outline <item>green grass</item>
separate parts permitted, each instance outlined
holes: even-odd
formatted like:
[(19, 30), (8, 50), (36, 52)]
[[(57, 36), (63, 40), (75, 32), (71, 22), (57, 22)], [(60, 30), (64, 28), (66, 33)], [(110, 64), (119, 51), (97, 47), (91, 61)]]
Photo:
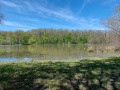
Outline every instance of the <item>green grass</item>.
[(72, 60), (68, 61), (33, 61), (35, 60), (27, 61), (20, 61), (4, 62), (0, 62), (0, 89), (2, 88), (6, 90), (14, 90), (18, 89), (29, 90), (45, 90), (43, 89), (50, 90), (78, 90), (78, 89), (82, 90), (86, 90), (90, 89), (95, 90), (107, 90), (116, 90), (120, 89), (120, 57), (111, 57), (107, 58), (93, 58), (76, 61)]

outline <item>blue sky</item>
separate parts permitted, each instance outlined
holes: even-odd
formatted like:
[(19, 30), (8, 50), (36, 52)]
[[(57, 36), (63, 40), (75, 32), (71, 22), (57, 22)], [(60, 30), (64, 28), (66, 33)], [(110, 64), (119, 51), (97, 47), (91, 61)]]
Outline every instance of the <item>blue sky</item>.
[(109, 16), (112, 15), (113, 9), (113, 7), (117, 5), (120, 1), (118, 0), (0, 0), (1, 9), (0, 12), (1, 12), (5, 15), (2, 26), (1, 24), (0, 26), (0, 30), (13, 30), (11, 31), (20, 30), (28, 30), (42, 28), (51, 28), (60, 29), (58, 28), (73, 30), (71, 29), (76, 29), (85, 30), (83, 29), (92, 30), (102, 30), (106, 29), (104, 27), (100, 25), (101, 20), (105, 19), (104, 18)]

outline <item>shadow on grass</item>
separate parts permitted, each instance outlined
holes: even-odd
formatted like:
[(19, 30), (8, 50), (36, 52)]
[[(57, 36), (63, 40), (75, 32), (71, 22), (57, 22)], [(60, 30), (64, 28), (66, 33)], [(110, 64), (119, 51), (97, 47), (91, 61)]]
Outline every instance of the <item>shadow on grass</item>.
[(98, 89), (107, 90), (115, 90), (120, 89), (120, 58), (111, 58), (104, 60), (105, 59), (99, 60), (82, 60), (78, 62), (71, 63), (65, 62), (51, 62), (47, 63), (33, 62), (27, 62), (4, 64), (0, 66), (0, 83), (1, 88), (13, 90), (17, 89), (40, 90), (48, 89), (55, 90), (79, 90), (79, 89), (86, 90), (90, 89), (94, 90)]

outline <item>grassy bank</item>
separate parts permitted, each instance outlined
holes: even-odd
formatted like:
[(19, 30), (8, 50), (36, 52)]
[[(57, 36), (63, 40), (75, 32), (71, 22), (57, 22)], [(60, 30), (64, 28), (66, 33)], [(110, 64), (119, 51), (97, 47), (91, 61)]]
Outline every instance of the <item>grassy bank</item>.
[(26, 61), (6, 62), (0, 62), (0, 90), (3, 88), (9, 90), (14, 90), (18, 89), (31, 90), (29, 89), (36, 90), (45, 90), (43, 89), (58, 90), (76, 90), (80, 89), (84, 90), (91, 89), (98, 89), (98, 88), (103, 90), (106, 89), (112, 90), (115, 89), (120, 89), (120, 57), (112, 57), (108, 58), (94, 58), (77, 61), (33, 61)]

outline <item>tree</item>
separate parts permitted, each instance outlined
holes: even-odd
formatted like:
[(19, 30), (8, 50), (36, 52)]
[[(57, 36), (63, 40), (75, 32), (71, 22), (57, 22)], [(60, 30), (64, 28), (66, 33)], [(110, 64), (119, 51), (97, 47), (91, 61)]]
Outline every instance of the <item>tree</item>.
[(3, 16), (2, 12), (1, 14), (0, 12), (0, 24), (2, 24)]
[(109, 17), (105, 18), (105, 20), (103, 22), (104, 25), (110, 29), (115, 32), (119, 35), (120, 35), (120, 4), (114, 8), (114, 12), (115, 11), (113, 15)]
[(2, 24), (3, 15), (0, 13), (0, 24)]
[(26, 35), (22, 37), (21, 44), (24, 45), (28, 45), (28, 41), (29, 39), (27, 35)]
[(35, 38), (31, 37), (28, 42), (30, 44), (35, 44), (36, 42)]

